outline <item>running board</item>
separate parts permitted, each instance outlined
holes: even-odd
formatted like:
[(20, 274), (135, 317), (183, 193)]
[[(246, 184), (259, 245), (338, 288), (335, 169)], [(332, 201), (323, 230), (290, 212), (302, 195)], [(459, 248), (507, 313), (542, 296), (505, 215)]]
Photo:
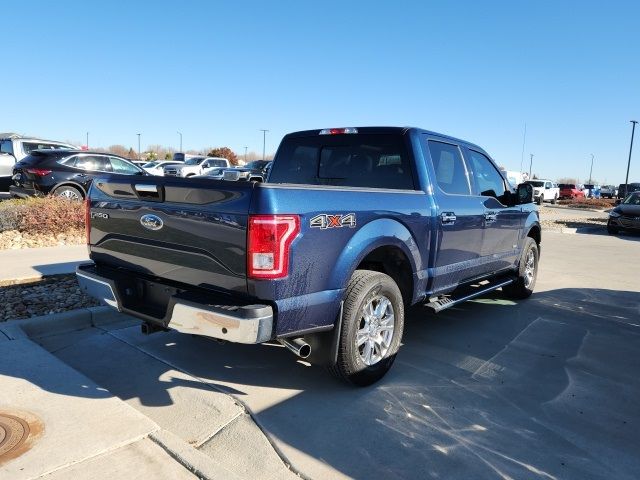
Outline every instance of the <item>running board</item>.
[(455, 296), (455, 291), (453, 296), (441, 296), (425, 305), (427, 307), (432, 309), (436, 313), (454, 306), (458, 304), (485, 294), (512, 283), (515, 281), (515, 278), (501, 279), (495, 283), (490, 283), (473, 288), (472, 291), (466, 290), (464, 292), (460, 292), (461, 296)]

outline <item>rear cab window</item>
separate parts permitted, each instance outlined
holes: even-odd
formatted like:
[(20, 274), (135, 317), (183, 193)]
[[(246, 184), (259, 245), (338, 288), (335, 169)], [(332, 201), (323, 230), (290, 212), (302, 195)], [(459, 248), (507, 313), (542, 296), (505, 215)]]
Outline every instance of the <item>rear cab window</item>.
[(355, 134), (317, 135), (285, 138), (272, 165), (268, 183), (284, 183), (371, 188), (415, 190), (411, 159), (403, 135), (399, 134)]

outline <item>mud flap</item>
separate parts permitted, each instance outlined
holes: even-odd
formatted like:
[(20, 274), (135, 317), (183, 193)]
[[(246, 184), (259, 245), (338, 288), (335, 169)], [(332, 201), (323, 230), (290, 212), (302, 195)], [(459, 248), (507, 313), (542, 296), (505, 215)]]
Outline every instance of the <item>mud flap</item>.
[(304, 337), (304, 339), (311, 347), (311, 355), (305, 360), (312, 364), (322, 366), (331, 366), (337, 363), (338, 348), (340, 340), (342, 325), (343, 301), (340, 303), (340, 311), (334, 328), (330, 331), (315, 333)]

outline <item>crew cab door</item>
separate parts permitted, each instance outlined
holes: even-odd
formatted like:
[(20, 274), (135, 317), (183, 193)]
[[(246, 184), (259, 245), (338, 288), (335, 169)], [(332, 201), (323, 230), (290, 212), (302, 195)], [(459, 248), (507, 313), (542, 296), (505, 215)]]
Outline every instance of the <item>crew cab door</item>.
[(465, 164), (460, 146), (447, 139), (425, 135), (423, 146), (425, 157), (430, 158), (426, 169), (430, 172), (436, 213), (436, 230), (431, 249), (433, 258), (429, 261), (433, 265), (431, 285), (427, 288), (433, 292), (444, 291), (478, 275), (482, 268), (481, 252), (484, 222), (484, 209), (481, 200), (472, 195), (468, 170)]
[(464, 147), (471, 173), (471, 186), (477, 198), (482, 204), (484, 210), (483, 214), (484, 230), (481, 252), (483, 267), (483, 273), (491, 273), (508, 268), (515, 263), (518, 256), (520, 232), (525, 215), (520, 206), (508, 206), (510, 194), (510, 187), (492, 161), (483, 153), (477, 150)]

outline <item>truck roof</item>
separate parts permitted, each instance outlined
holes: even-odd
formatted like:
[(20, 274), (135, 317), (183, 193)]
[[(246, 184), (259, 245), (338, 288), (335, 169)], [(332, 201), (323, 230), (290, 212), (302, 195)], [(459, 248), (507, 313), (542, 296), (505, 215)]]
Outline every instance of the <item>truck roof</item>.
[[(444, 134), (420, 128), (414, 127), (379, 126), (369, 126), (367, 127), (355, 127), (359, 134), (398, 134), (402, 135), (410, 131), (415, 131), (419, 133), (423, 133), (432, 135), (447, 139), (476, 148), (486, 153), (483, 148), (468, 141)], [(310, 137), (319, 135), (322, 129), (315, 129), (289, 133), (283, 138), (306, 137)]]

